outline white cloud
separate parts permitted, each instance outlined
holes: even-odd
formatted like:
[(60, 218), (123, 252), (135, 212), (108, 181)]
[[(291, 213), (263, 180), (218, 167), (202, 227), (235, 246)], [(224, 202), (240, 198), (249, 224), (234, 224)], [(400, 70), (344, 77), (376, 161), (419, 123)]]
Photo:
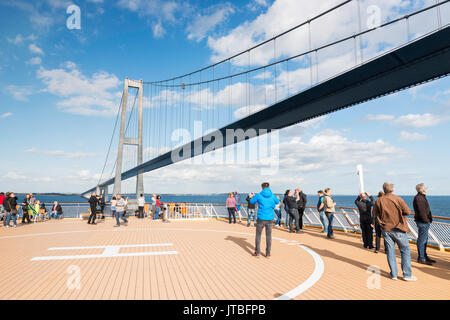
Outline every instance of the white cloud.
[(32, 58), (28, 61), (25, 63), (35, 65), (40, 65), (42, 63), (42, 59), (39, 57), (34, 57)]
[(58, 69), (47, 70), (41, 66), (37, 73), (37, 78), (42, 80), (46, 87), (43, 91), (48, 92), (54, 95), (65, 98), (56, 104), (66, 112), (83, 115), (104, 115), (109, 116), (116, 112), (118, 103), (120, 99), (120, 92), (115, 91), (122, 82), (113, 74), (105, 72), (99, 72), (95, 73), (90, 77), (83, 74), (78, 69), (74, 63), (68, 62), (66, 65), (67, 69), (62, 68)]
[(15, 99), (19, 101), (28, 101), (28, 96), (34, 93), (33, 92), (29, 87), (22, 86), (10, 85), (5, 88), (13, 97)]
[(400, 134), (400, 138), (401, 140), (410, 141), (421, 141), (425, 140), (429, 138), (429, 136), (418, 133), (411, 133), (406, 131), (402, 131)]
[(392, 115), (388, 115), (382, 114), (376, 115), (370, 114), (361, 120), (374, 121), (385, 121), (393, 123), (406, 128), (419, 128), (432, 127), (448, 121), (450, 121), (450, 116), (443, 114), (436, 114), (427, 113), (423, 114), (410, 114), (396, 117)]
[(13, 115), (13, 113), (9, 112), (5, 113), (4, 113), (0, 115), (0, 119), (3, 119), (9, 117)]
[(24, 151), (26, 153), (39, 154), (53, 156), (58, 156), (70, 159), (78, 159), (92, 157), (96, 157), (100, 154), (90, 153), (77, 152), (71, 153), (67, 153), (63, 151), (59, 150), (41, 150), (36, 148), (32, 148)]
[(234, 13), (233, 7), (230, 4), (226, 3), (223, 5), (219, 5), (213, 6), (207, 9), (208, 12), (204, 15), (198, 14), (188, 26), (187, 29), (188, 35), (188, 39), (192, 39), (198, 41), (202, 41), (208, 33), (212, 31), (220, 24), (228, 18), (228, 16)]
[(13, 43), (13, 44), (17, 45), (21, 44), (24, 40), (23, 36), (21, 34), (17, 34), (15, 38), (7, 38), (7, 40), (9, 43)]
[(154, 24), (152, 28), (153, 35), (155, 38), (159, 38), (163, 37), (165, 33), (165, 29), (163, 27), (161, 22), (157, 22), (159, 23)]
[(363, 118), (363, 120), (372, 121), (387, 121), (394, 120), (396, 116), (390, 115), (381, 114), (377, 115), (370, 114)]
[(178, 18), (176, 15), (185, 5), (181, 3), (173, 1), (153, 0), (120, 0), (117, 4), (119, 7), (136, 13), (141, 17), (149, 17), (157, 19), (158, 23), (153, 23), (152, 28), (152, 32), (155, 38), (160, 38), (165, 34), (165, 30), (162, 23), (168, 22), (173, 24), (177, 22)]
[(43, 50), (33, 43), (28, 46), (30, 47), (28, 47), (31, 52), (36, 54), (43, 55), (44, 55), (44, 54)]
[(3, 176), (3, 178), (13, 180), (23, 180), (27, 179), (27, 177), (21, 174), (19, 174), (15, 172), (9, 172)]
[(441, 115), (438, 115), (427, 113), (423, 114), (410, 114), (398, 117), (394, 122), (404, 127), (420, 128), (429, 127), (435, 126), (441, 123), (449, 121), (450, 117)]

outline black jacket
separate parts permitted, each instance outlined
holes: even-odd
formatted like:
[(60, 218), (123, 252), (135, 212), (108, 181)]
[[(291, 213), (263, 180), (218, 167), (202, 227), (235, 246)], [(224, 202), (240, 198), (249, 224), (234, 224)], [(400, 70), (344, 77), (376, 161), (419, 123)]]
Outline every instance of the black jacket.
[(10, 209), (5, 211), (10, 212), (14, 209), (16, 209), (17, 205), (17, 201), (18, 199), (17, 197), (11, 198), (13, 197), (9, 197), (8, 200), (7, 205), (8, 203), (8, 209)]
[(96, 210), (98, 202), (98, 198), (95, 196), (91, 196), (89, 200), (88, 201), (90, 205), (90, 208), (94, 210)]
[(60, 215), (63, 213), (62, 208), (60, 204), (57, 204), (56, 209), (54, 205), (52, 207), (52, 212), (54, 211), (58, 212), (56, 213)]
[(248, 203), (248, 209), (254, 209), (256, 208), (256, 204), (251, 204), (250, 201), (251, 198), (248, 196), (247, 196), (246, 200)]
[(358, 209), (360, 214), (360, 218), (370, 218), (371, 220), (372, 212), (372, 208), (375, 202), (373, 196), (370, 196), (369, 199), (363, 200), (358, 196), (356, 200), (355, 201), (355, 205), (356, 205)]
[(432, 221), (432, 216), (428, 201), (425, 195), (418, 193), (415, 197), (413, 201), (413, 206), (415, 214), (415, 221), (425, 223), (431, 223)]
[(8, 196), (7, 195), (4, 199), (3, 203), (4, 209), (6, 212), (10, 212), (11, 210), (11, 208), (9, 202), (10, 197)]
[(284, 201), (283, 201), (287, 206), (288, 209), (297, 209), (298, 207), (298, 202), (296, 201), (296, 197), (290, 196), (285, 196)]
[(307, 195), (305, 194), (301, 191), (299, 194), (299, 201), (298, 199), (297, 204), (298, 208), (304, 208), (306, 207), (307, 199)]

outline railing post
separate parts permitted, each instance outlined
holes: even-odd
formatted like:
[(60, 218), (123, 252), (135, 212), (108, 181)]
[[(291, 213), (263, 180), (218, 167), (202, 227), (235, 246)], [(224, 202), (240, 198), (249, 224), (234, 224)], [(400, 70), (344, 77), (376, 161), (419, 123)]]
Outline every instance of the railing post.
[(338, 217), (337, 213), (339, 212), (334, 212), (335, 216), (335, 220), (336, 219), (343, 229), (345, 233), (348, 233), (347, 229), (344, 225), (340, 220)]
[[(313, 224), (310, 218), (305, 214), (304, 213), (304, 218), (305, 216), (306, 220), (308, 220), (309, 224), (312, 225), (313, 225)], [(313, 209), (309, 208), (310, 211), (313, 211), (311, 210)]]
[(312, 209), (310, 207), (309, 209), (313, 215), (314, 216), (318, 219), (320, 225), (324, 228), (324, 224), (323, 226), (322, 221), (320, 218), (320, 214)]
[(445, 247), (443, 245), (439, 240), (434, 234), (431, 230), (429, 230), (429, 234), (434, 241), (438, 244), (440, 251), (444, 252), (445, 251)]

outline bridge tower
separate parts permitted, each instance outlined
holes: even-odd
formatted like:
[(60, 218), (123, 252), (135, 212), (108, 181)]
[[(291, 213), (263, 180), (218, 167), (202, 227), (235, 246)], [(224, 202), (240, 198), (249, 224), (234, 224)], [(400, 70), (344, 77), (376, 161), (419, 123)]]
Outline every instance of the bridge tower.
[[(143, 81), (131, 80), (126, 78), (124, 82), (123, 99), (122, 103), (120, 133), (116, 169), (115, 180), (114, 184), (113, 195), (121, 193), (121, 180), (123, 157), (123, 149), (124, 145), (132, 145), (137, 147), (137, 166), (141, 165), (143, 162)], [(138, 137), (125, 137), (128, 94), (128, 88), (137, 88), (139, 97), (138, 104)], [(137, 197), (142, 193), (144, 193), (143, 180), (143, 174), (141, 173), (137, 175), (136, 186), (136, 193)]]

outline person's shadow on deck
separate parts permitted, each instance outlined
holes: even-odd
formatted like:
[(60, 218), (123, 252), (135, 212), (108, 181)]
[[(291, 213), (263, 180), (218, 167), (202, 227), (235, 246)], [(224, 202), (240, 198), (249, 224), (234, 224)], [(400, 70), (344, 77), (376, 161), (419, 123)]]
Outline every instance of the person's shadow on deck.
[(237, 237), (233, 236), (228, 236), (224, 239), (227, 240), (232, 241), (238, 245), (243, 249), (250, 254), (254, 253), (255, 247), (248, 242), (246, 238)]

